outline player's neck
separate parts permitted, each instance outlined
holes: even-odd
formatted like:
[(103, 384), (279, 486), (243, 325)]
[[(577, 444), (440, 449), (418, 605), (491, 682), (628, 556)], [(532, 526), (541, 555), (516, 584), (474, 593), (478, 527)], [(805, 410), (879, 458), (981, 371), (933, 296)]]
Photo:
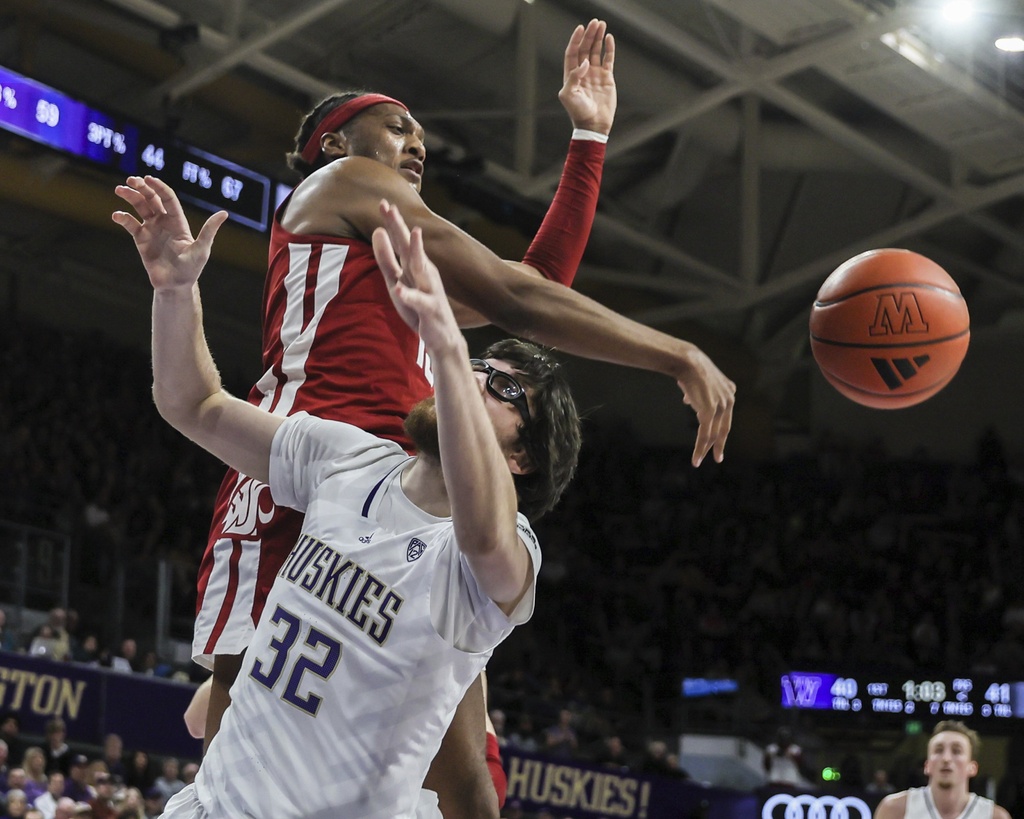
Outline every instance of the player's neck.
[(955, 819), (960, 816), (966, 807), (971, 795), (967, 787), (951, 788), (941, 788), (934, 785), (928, 785), (934, 804), (942, 819)]
[(421, 453), (408, 468), (402, 472), (401, 487), (407, 498), (420, 509), (436, 517), (447, 517), (451, 515), (451, 509), (440, 461)]

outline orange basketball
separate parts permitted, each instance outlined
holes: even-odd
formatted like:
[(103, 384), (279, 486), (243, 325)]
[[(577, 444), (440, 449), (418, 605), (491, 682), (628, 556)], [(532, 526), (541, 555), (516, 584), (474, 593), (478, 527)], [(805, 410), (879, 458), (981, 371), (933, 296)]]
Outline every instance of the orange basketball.
[(949, 383), (960, 367), (968, 347), (970, 335), (968, 309), (956, 283), (937, 263), (910, 250), (889, 248), (866, 251), (840, 265), (822, 284), (810, 314), (810, 337), (812, 353), (825, 378), (841, 393), (864, 406), (887, 409), (909, 407), (934, 395)]

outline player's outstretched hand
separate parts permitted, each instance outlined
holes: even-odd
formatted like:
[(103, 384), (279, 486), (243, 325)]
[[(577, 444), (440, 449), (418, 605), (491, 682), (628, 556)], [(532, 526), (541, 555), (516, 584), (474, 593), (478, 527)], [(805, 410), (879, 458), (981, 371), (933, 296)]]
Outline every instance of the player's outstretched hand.
[(680, 377), (677, 382), (682, 390), (685, 403), (695, 410), (699, 426), (691, 463), (699, 467), (709, 451), (713, 451), (715, 462), (723, 461), (725, 443), (731, 428), (736, 388), (735, 384), (723, 374), (707, 355), (694, 346), (688, 357), (686, 375)]
[(228, 216), (226, 211), (217, 212), (207, 220), (198, 236), (194, 238), (180, 203), (173, 190), (163, 181), (151, 176), (141, 177), (133, 176), (115, 188), (115, 193), (133, 207), (138, 217), (123, 211), (117, 211), (112, 214), (113, 221), (122, 226), (133, 238), (154, 289), (158, 290), (192, 286), (198, 279), (209, 258), (215, 235)]
[(572, 120), (574, 127), (606, 134), (610, 133), (617, 106), (617, 91), (613, 73), (615, 50), (614, 36), (606, 33), (607, 25), (604, 21), (592, 19), (585, 28), (581, 25), (577, 26), (571, 36), (564, 55), (563, 86), (558, 95), (560, 101)]
[(410, 231), (397, 207), (382, 200), (381, 211), (385, 225), (374, 230), (372, 240), (375, 257), (383, 274), (392, 300), (400, 316), (420, 337), (428, 350), (435, 351), (444, 349), (463, 338), (444, 290), (438, 270), (425, 253), (421, 229), (417, 228)]

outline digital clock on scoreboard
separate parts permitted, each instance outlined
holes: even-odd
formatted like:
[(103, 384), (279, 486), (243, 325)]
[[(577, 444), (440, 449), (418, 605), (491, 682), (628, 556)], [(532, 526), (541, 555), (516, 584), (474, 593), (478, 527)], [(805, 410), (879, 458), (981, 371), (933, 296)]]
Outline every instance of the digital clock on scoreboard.
[(868, 713), (909, 717), (1014, 719), (1024, 717), (1024, 682), (965, 676), (920, 678), (887, 674), (858, 674), (853, 676), (816, 672), (791, 671), (781, 676), (781, 701), (784, 708), (811, 709), (841, 713)]
[(269, 178), (168, 136), (164, 133), (97, 110), (54, 89), (0, 66), (0, 128), (96, 164), (113, 169), (124, 175), (153, 175), (166, 181), (182, 199), (210, 210), (226, 210), (234, 220), (261, 231), (266, 229), (270, 215), (272, 182)]

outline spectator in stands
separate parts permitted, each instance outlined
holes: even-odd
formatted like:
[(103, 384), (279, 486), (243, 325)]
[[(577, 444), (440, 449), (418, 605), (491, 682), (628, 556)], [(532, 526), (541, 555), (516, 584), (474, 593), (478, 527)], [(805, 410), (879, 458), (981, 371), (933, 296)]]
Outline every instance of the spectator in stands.
[(66, 611), (62, 608), (56, 607), (50, 610), (46, 624), (39, 629), (48, 628), (53, 642), (52, 652), (49, 656), (53, 659), (60, 662), (66, 661), (70, 656), (70, 639), (66, 627)]
[(6, 743), (8, 750), (8, 759), (13, 760), (19, 760), (23, 758), (26, 746), (20, 736), (20, 718), (12, 712), (5, 712), (0, 718), (0, 739)]
[(95, 666), (100, 664), (101, 653), (98, 638), (96, 634), (91, 632), (86, 634), (76, 652), (73, 653), (72, 659), (78, 662), (89, 665)]
[(153, 787), (160, 792), (164, 804), (172, 796), (182, 790), (185, 786), (179, 775), (180, 764), (178, 759), (173, 757), (166, 757), (162, 764), (162, 773), (155, 781)]
[(50, 773), (46, 791), (34, 799), (31, 804), (43, 813), (45, 819), (54, 819), (58, 801), (64, 795), (65, 781), (64, 775), (58, 771)]
[(67, 777), (70, 773), (71, 761), (73, 754), (70, 747), (66, 741), (66, 725), (63, 719), (56, 717), (47, 722), (45, 729), (47, 742), (46, 753), (46, 763), (45, 768), (47, 773), (59, 771)]
[(136, 670), (137, 654), (137, 644), (135, 640), (131, 638), (125, 638), (121, 644), (120, 653), (111, 657), (110, 666), (112, 670), (124, 673), (130, 673)]
[(154, 786), (144, 793), (144, 800), (143, 804), (145, 817), (149, 819), (160, 816), (163, 810), (164, 799), (160, 790)]
[(5, 817), (2, 819), (25, 819), (29, 805), (24, 791), (17, 789), (11, 789), (7, 795), (7, 805)]
[(4, 793), (15, 789), (24, 791), (26, 783), (26, 775), (24, 769), (20, 768), (13, 768), (9, 771), (4, 789)]
[(67, 797), (61, 797), (57, 802), (54, 819), (74, 819), (77, 812), (77, 804), (74, 800)]
[(0, 792), (5, 792), (8, 788), (7, 782), (10, 770), (9, 765), (9, 750), (6, 742), (0, 739)]
[(17, 651), (19, 647), (19, 639), (12, 629), (8, 628), (7, 623), (7, 615), (5, 610), (0, 607), (0, 650), (4, 651), (13, 652)]
[(573, 714), (569, 708), (562, 708), (559, 712), (558, 722), (544, 730), (544, 752), (552, 757), (569, 758), (575, 754), (579, 745), (577, 736), (572, 726)]
[(89, 784), (87, 780), (90, 763), (88, 757), (82, 754), (76, 754), (71, 758), (70, 773), (64, 788), (64, 795), (72, 799), (76, 802), (87, 802), (95, 797), (95, 791)]
[(118, 803), (119, 819), (146, 819), (146, 815), (144, 805), (144, 799), (138, 788), (131, 787), (126, 789)]
[(24, 815), (24, 819), (45, 819), (41, 811), (34, 807), (29, 807)]
[(125, 782), (127, 786), (138, 789), (141, 795), (150, 789), (153, 785), (155, 778), (148, 753), (142, 750), (136, 750), (132, 756), (131, 763), (125, 775)]
[(593, 756), (594, 763), (603, 767), (624, 771), (628, 771), (632, 763), (629, 755), (619, 735), (609, 735), (600, 740), (599, 746)]
[(28, 649), (28, 653), (33, 657), (50, 660), (55, 662), (58, 661), (58, 641), (52, 627), (47, 623), (43, 623), (37, 630), (30, 643)]
[(871, 782), (868, 783), (865, 788), (868, 792), (878, 794), (885, 795), (895, 792), (896, 788), (892, 784), (889, 779), (889, 775), (887, 770), (883, 768), (877, 768), (874, 772)]
[(92, 807), (94, 819), (115, 819), (118, 813), (114, 803), (115, 786), (113, 777), (110, 773), (100, 772), (94, 777), (94, 786), (97, 794), (89, 802)]
[(30, 746), (25, 752), (22, 763), (25, 774), (24, 792), (27, 798), (27, 802), (31, 804), (35, 799), (47, 790), (48, 780), (46, 768), (46, 755), (42, 748), (35, 746)]
[(65, 628), (68, 640), (68, 655), (66, 659), (74, 661), (79, 661), (82, 654), (82, 641), (79, 634), (80, 624), (80, 618), (77, 610), (69, 608), (66, 613), (66, 619)]
[(647, 743), (644, 755), (639, 767), (640, 773), (656, 775), (671, 775), (671, 768), (667, 759), (668, 751), (667, 744), (661, 740), (651, 740)]
[(678, 754), (668, 752), (665, 756), (665, 760), (667, 775), (673, 778), (680, 779), (691, 779), (690, 775), (688, 771), (681, 767)]
[(194, 780), (199, 768), (198, 764), (194, 762), (189, 762), (182, 767), (181, 780), (187, 785), (191, 784)]
[(123, 742), (120, 736), (115, 733), (105, 735), (103, 747), (102, 760), (106, 764), (107, 772), (113, 776), (119, 777), (124, 780), (126, 773), (124, 761), (124, 755)]
[(528, 713), (521, 713), (518, 718), (516, 730), (511, 733), (508, 738), (508, 747), (518, 749), (528, 753), (532, 753), (538, 751), (539, 747), (537, 740), (534, 734), (534, 726), (532, 716)]
[(770, 784), (792, 787), (801, 787), (806, 786), (807, 782), (801, 774), (800, 767), (802, 756), (802, 749), (794, 742), (791, 730), (784, 726), (778, 729), (775, 742), (769, 744), (765, 749), (763, 759), (763, 764), (767, 779)]

